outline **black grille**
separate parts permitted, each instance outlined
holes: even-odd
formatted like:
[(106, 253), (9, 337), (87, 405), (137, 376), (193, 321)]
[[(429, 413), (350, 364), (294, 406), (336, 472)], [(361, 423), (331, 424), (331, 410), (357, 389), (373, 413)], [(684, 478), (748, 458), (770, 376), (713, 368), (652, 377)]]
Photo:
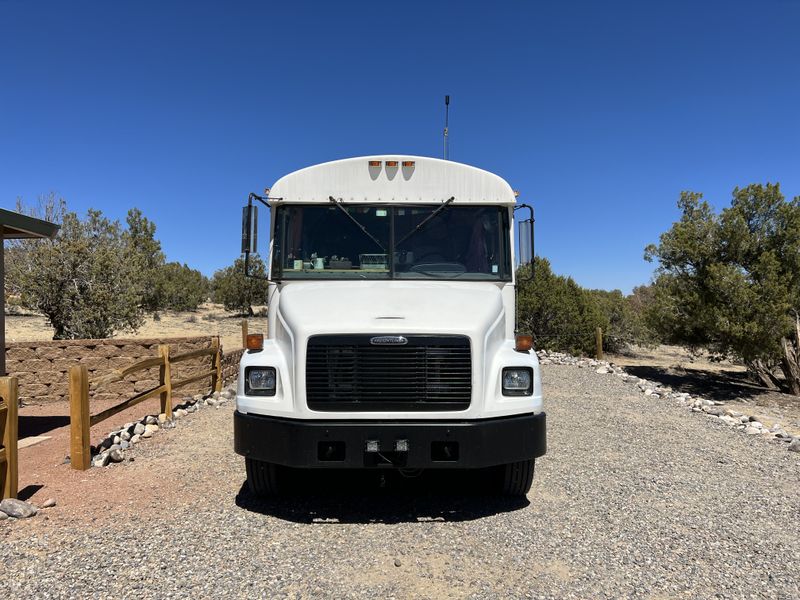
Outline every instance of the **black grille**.
[(315, 336), (309, 339), (307, 350), (306, 377), (307, 405), (313, 410), (343, 411), (438, 410), (463, 410), (469, 407), (471, 396), (471, 357), (469, 339), (462, 336), (439, 336), (405, 335), (407, 345), (373, 345), (370, 340), (376, 335), (333, 335), (329, 336)]

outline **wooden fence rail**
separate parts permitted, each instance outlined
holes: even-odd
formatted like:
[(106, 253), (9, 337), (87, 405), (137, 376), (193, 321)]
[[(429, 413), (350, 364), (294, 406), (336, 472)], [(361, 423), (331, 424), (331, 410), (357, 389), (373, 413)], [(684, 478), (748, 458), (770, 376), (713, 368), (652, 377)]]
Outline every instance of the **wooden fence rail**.
[[(221, 391), (222, 375), (221, 352), (219, 337), (214, 337), (210, 347), (191, 351), (171, 357), (168, 345), (158, 345), (159, 356), (142, 360), (123, 369), (116, 370), (90, 382), (88, 371), (86, 365), (76, 365), (70, 368), (69, 377), (70, 399), (70, 458), (72, 469), (85, 470), (89, 468), (91, 457), (89, 440), (90, 428), (116, 414), (152, 397), (159, 396), (161, 412), (165, 414), (168, 420), (172, 418), (172, 394), (174, 390), (203, 379), (210, 377), (212, 391)], [(91, 415), (89, 404), (89, 390), (92, 385), (97, 388), (122, 379), (129, 374), (159, 366), (159, 385), (149, 390), (141, 392), (126, 400), (95, 415)], [(212, 360), (211, 369), (177, 381), (172, 381), (171, 368), (174, 364), (209, 355)]]
[(0, 426), (2, 445), (0, 449), (0, 498), (16, 498), (18, 490), (18, 383), (16, 377), (0, 377)]

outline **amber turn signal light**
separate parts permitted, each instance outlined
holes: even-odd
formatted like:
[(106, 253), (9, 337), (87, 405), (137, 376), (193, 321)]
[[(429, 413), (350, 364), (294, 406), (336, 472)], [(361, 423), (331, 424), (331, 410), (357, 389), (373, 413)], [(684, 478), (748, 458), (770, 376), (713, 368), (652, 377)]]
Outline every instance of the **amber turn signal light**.
[(255, 350), (259, 351), (263, 349), (263, 334), (248, 334), (246, 340), (246, 344), (247, 350)]
[(415, 165), (415, 161), (403, 161), (402, 164), (403, 167), (414, 167)]
[(386, 167), (391, 167), (396, 168), (398, 165), (398, 161), (386, 161), (385, 163)]
[(369, 160), (369, 167), (381, 167), (382, 163), (382, 161), (371, 160), (370, 162)]
[(533, 346), (533, 339), (532, 335), (515, 335), (515, 350), (519, 352), (527, 352), (531, 350)]

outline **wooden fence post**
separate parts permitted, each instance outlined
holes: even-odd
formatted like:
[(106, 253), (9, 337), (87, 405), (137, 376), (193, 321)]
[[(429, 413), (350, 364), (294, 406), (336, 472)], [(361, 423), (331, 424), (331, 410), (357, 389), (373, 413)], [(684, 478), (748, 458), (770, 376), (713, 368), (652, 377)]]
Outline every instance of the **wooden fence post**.
[(243, 319), (241, 323), (242, 335), (242, 348), (246, 349), (247, 345), (248, 323), (247, 319)]
[(172, 408), (171, 368), (169, 354), (169, 345), (161, 344), (158, 347), (159, 356), (163, 359), (163, 364), (160, 366), (159, 385), (167, 388), (160, 394), (161, 412), (165, 414), (167, 420), (171, 420), (173, 415)]
[(89, 390), (89, 379), (87, 367), (83, 365), (70, 366), (69, 375), (70, 403), (70, 459), (72, 468), (78, 470), (86, 470), (90, 467), (91, 456), (89, 443), (90, 425)]
[(220, 392), (222, 388), (221, 359), (221, 349), (219, 336), (212, 338), (212, 347), (215, 351), (212, 357), (212, 368), (215, 372), (212, 376), (211, 386), (213, 391)]
[(0, 482), (2, 498), (16, 498), (18, 490), (18, 382), (16, 377), (0, 377), (0, 395), (4, 403), (5, 421), (2, 425), (2, 442), (5, 454), (5, 460), (0, 466)]
[(596, 332), (596, 360), (603, 360), (603, 335), (601, 327), (597, 327)]

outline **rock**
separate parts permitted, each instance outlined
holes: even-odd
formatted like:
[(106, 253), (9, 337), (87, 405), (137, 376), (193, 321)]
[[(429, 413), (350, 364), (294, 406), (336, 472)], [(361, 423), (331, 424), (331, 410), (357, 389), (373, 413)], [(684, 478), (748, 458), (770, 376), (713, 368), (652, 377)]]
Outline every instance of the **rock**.
[(167, 421), (162, 425), (162, 429), (172, 429), (176, 427), (176, 424), (174, 420), (170, 421)]
[(117, 463), (122, 462), (124, 458), (122, 451), (119, 449), (114, 449), (109, 452), (108, 456), (110, 461)]
[(56, 502), (54, 498), (48, 498), (41, 504), (41, 508), (50, 508), (56, 506)]
[(396, 567), (400, 567), (402, 564), (401, 560), (398, 558), (397, 557), (394, 561), (394, 566)]
[(121, 436), (117, 435), (116, 434), (113, 438), (113, 443), (114, 445), (118, 445), (119, 444), (121, 440)]
[(135, 426), (133, 431), (134, 435), (140, 435), (144, 433), (145, 431), (145, 426), (141, 423), (137, 423)]
[(650, 395), (651, 400), (652, 399), (658, 399), (662, 396), (658, 393), (654, 393)]
[(104, 467), (108, 465), (110, 459), (108, 452), (104, 452), (94, 458), (92, 462), (92, 466), (97, 467)]
[(750, 421), (750, 417), (746, 415), (742, 415), (739, 419), (741, 423), (747, 423)]
[(186, 409), (188, 413), (193, 413), (197, 411), (198, 409), (198, 405), (194, 404), (191, 405), (186, 408)]
[(0, 503), (0, 512), (5, 513), (8, 517), (21, 518), (28, 518), (34, 516), (38, 513), (38, 509), (32, 504), (13, 498), (5, 498)]
[(188, 414), (187, 410), (181, 408), (175, 411), (176, 416), (181, 417), (183, 417), (187, 415)]
[(598, 374), (607, 374), (609, 373), (609, 369), (606, 367), (601, 367), (595, 370), (595, 372)]
[(230, 400), (235, 398), (236, 394), (235, 390), (232, 388), (228, 388), (222, 392), (222, 396)]
[(217, 406), (217, 404), (218, 404), (216, 400), (211, 398), (209, 398), (206, 400), (206, 404), (210, 406)]
[(131, 434), (127, 431), (123, 431), (120, 436), (121, 440), (120, 444), (121, 443), (124, 442), (128, 442), (131, 438)]
[(108, 450), (109, 452), (114, 450), (118, 450), (122, 447), (118, 444), (113, 444)]
[[(796, 452), (800, 453), (800, 438), (794, 438), (790, 444), (789, 443), (788, 449), (789, 451)], [(2, 508), (2, 506), (0, 506), (0, 511)]]
[(151, 438), (153, 435), (153, 433), (150, 429), (142, 434), (141, 433), (141, 438), (146, 438), (144, 439)]
[(220, 392), (216, 391), (215, 390), (211, 396), (213, 399), (218, 400), (220, 397), (221, 396)]
[(130, 440), (131, 445), (132, 444), (135, 444), (139, 442), (141, 437), (140, 434), (135, 434), (137, 435), (132, 436)]
[(745, 428), (744, 432), (748, 435), (756, 435), (760, 433), (760, 429), (756, 428), (756, 427), (749, 426)]
[(147, 424), (145, 427), (145, 432), (153, 432), (153, 433), (159, 430), (159, 426), (156, 424)]
[(158, 422), (159, 424), (164, 423), (167, 419), (167, 417), (165, 413), (160, 413), (158, 416)]
[(722, 421), (729, 425), (734, 425), (738, 423), (738, 420), (729, 415), (724, 415), (719, 417)]
[(124, 450), (128, 449), (131, 445), (132, 444), (128, 441), (123, 440), (122, 442), (121, 440), (120, 447), (123, 451)]
[(153, 424), (153, 425), (158, 423), (158, 419), (156, 416), (152, 415), (148, 415), (145, 420), (145, 424), (148, 425)]
[(3, 512), (0, 512), (0, 521), (5, 520), (9, 518), (7, 514)]

